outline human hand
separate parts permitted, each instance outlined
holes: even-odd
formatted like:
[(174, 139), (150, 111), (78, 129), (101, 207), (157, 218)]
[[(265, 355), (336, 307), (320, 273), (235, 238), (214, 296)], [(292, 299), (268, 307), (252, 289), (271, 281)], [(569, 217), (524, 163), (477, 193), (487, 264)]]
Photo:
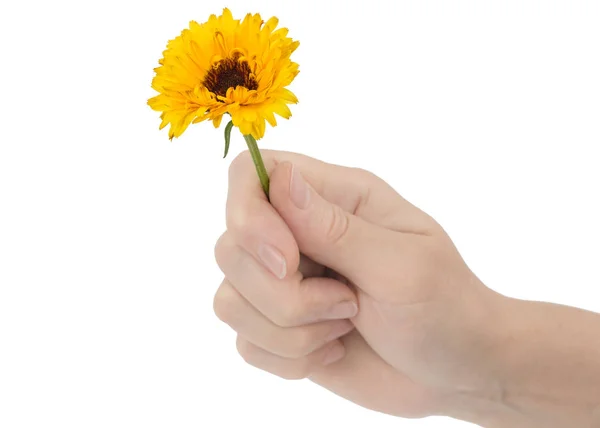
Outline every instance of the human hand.
[(468, 268), (444, 231), (433, 219), (405, 200), (383, 181), (366, 171), (327, 164), (304, 156), (285, 152), (262, 151), (271, 179), (269, 204), (255, 177), (254, 165), (246, 152), (232, 162), (227, 207), (227, 230), (218, 241), (215, 250), (216, 260), (226, 277), (215, 295), (214, 308), (217, 316), (238, 332), (237, 346), (242, 357), (250, 364), (287, 379), (309, 378), (316, 383), (364, 407), (403, 417), (420, 417), (444, 413), (448, 404), (462, 394), (494, 395), (495, 388), (485, 365), (486, 355), (493, 351), (485, 326), (495, 294), (485, 287)]

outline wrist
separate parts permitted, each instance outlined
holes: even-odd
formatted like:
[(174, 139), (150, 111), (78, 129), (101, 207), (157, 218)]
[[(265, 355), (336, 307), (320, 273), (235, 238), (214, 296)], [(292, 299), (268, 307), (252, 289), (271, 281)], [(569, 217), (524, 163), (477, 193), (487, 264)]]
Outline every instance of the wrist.
[(471, 380), (440, 395), (438, 414), (474, 423), (487, 428), (502, 428), (506, 427), (517, 428), (533, 427), (527, 416), (509, 402), (509, 397), (512, 380), (507, 377), (507, 365), (505, 348), (514, 334), (511, 330), (512, 323), (506, 321), (512, 311), (511, 306), (513, 300), (497, 293), (481, 284), (469, 313), (473, 337), (471, 341), (477, 344), (471, 351), (476, 357), (471, 361), (477, 361), (469, 368), (473, 375)]
[(532, 428), (526, 417), (517, 410), (512, 408), (504, 402), (500, 395), (488, 395), (479, 391), (461, 391), (446, 395), (443, 400), (443, 405), (437, 415), (450, 417), (456, 419), (472, 423), (487, 428)]
[(494, 372), (502, 385), (503, 393), (502, 400), (507, 408), (514, 409), (530, 421), (528, 427), (546, 427), (597, 426), (600, 401), (600, 343), (598, 339), (600, 331), (600, 315), (575, 308), (550, 303), (527, 301), (505, 297), (499, 300), (499, 321), (496, 329), (497, 345), (491, 361)]
[(558, 428), (576, 426), (600, 426), (600, 349), (598, 340), (600, 329), (600, 315), (574, 308), (547, 303), (524, 301), (505, 297), (493, 292), (483, 306), (487, 315), (479, 334), (486, 345), (478, 356), (482, 363), (477, 368), (481, 382), (474, 387), (454, 391), (446, 396), (443, 414), (487, 427), (539, 427)]

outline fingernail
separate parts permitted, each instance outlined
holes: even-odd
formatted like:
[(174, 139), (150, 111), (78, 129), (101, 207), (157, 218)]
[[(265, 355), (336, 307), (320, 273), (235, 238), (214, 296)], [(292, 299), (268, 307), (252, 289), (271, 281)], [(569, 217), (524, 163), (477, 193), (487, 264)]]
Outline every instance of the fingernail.
[(342, 302), (335, 305), (325, 315), (325, 319), (345, 319), (354, 317), (358, 311), (358, 307), (356, 303), (351, 301), (345, 301), (347, 302)]
[(345, 355), (345, 350), (344, 346), (340, 343), (336, 343), (331, 349), (327, 351), (323, 359), (322, 365), (326, 366), (338, 361)]
[(286, 263), (285, 259), (281, 253), (273, 247), (269, 245), (265, 244), (260, 244), (258, 251), (258, 255), (260, 259), (266, 268), (272, 272), (277, 278), (282, 279), (286, 276)]
[(341, 337), (345, 335), (354, 329), (354, 325), (349, 321), (341, 321), (335, 325), (326, 337), (326, 343), (330, 342)]
[(290, 183), (290, 197), (292, 201), (299, 209), (303, 209), (307, 208), (309, 200), (309, 189), (306, 182), (300, 173), (295, 166), (292, 166), (291, 178)]

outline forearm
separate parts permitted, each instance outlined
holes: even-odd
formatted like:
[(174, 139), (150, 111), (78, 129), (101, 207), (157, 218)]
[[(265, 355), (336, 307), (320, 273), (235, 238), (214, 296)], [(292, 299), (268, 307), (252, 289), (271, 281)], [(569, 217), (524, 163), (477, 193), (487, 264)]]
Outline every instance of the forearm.
[(493, 428), (516, 427), (600, 427), (600, 315), (574, 308), (546, 303), (524, 301), (502, 297), (498, 297), (491, 313), (489, 329), (495, 344), (486, 356), (494, 390), (479, 394), (475, 393), (463, 394), (455, 399), (457, 417)]

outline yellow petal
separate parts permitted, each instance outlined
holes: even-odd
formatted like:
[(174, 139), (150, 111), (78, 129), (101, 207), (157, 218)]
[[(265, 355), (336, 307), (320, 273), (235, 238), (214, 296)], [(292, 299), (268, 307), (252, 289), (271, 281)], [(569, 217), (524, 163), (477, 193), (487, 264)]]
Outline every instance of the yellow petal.
[(213, 124), (215, 128), (218, 128), (220, 126), (223, 116), (224, 115), (219, 115), (213, 118)]
[(284, 118), (289, 119), (291, 116), (291, 112), (289, 108), (286, 103), (280, 102), (278, 102), (273, 104), (273, 112)]
[[(287, 104), (298, 103), (296, 95), (287, 88), (298, 73), (298, 65), (290, 60), (290, 55), (298, 46), (298, 42), (290, 39), (286, 28), (277, 29), (279, 22), (275, 16), (263, 22), (260, 14), (248, 14), (241, 20), (235, 19), (228, 8), (224, 8), (221, 16), (211, 15), (205, 23), (191, 21), (188, 28), (183, 30), (180, 35), (169, 41), (152, 80), (152, 87), (158, 93), (147, 101), (150, 108), (160, 113), (160, 129), (169, 125), (169, 138), (176, 138), (182, 135), (190, 124), (210, 120), (216, 128), (220, 126), (224, 114), (229, 112), (235, 125), (245, 134), (252, 134), (256, 139), (263, 138), (267, 121), (272, 127), (277, 125), (275, 114), (288, 119), (292, 114)], [(233, 59), (248, 64), (242, 68), (244, 74), (228, 81), (234, 82), (230, 88), (219, 87), (226, 79), (211, 80), (212, 84), (204, 83), (209, 72), (217, 72), (223, 61)], [(233, 72), (229, 65), (228, 73)]]
[(273, 127), (277, 126), (277, 122), (275, 117), (272, 111), (266, 110), (263, 114), (265, 118), (272, 127)]
[(254, 108), (250, 107), (241, 107), (240, 111), (244, 120), (249, 122), (253, 122), (257, 120), (257, 112)]

